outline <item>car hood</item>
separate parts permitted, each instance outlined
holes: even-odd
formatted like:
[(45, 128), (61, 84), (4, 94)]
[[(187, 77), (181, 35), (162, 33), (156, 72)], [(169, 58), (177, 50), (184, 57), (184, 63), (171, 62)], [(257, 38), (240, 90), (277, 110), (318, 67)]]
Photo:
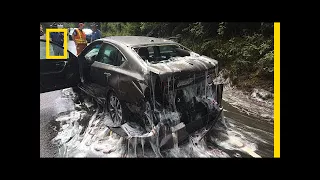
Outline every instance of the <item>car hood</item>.
[(202, 73), (208, 70), (210, 71), (215, 69), (214, 68), (218, 65), (218, 61), (208, 57), (204, 56), (196, 55), (191, 55), (193, 56), (179, 57), (173, 57), (166, 61), (163, 61), (155, 63), (156, 64), (149, 63), (149, 70), (159, 75), (161, 80), (165, 79), (171, 76), (190, 76), (190, 75)]

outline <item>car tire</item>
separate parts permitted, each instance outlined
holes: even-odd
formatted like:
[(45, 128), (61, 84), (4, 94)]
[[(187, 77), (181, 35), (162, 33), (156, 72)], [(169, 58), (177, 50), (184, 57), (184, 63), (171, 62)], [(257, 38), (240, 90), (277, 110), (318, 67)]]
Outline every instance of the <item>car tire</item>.
[(125, 107), (124, 103), (122, 103), (114, 92), (110, 92), (108, 96), (108, 98), (107, 107), (112, 121), (115, 127), (116, 126), (120, 126), (124, 123), (126, 122), (127, 112), (128, 112), (126, 107)]

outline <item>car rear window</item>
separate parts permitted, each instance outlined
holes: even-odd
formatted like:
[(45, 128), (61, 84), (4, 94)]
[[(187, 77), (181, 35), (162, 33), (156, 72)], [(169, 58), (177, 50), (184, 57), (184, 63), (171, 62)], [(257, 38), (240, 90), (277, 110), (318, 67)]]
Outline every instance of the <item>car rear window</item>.
[(172, 57), (179, 57), (190, 56), (190, 52), (181, 47), (177, 45), (156, 45), (158, 46), (153, 46), (135, 47), (134, 49), (143, 60), (153, 63), (156, 63), (161, 61), (170, 59)]

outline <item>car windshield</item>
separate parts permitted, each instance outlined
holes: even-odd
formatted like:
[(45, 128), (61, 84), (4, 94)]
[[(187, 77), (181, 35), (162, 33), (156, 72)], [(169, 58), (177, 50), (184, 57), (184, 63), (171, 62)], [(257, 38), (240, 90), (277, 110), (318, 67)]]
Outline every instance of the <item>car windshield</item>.
[(170, 59), (172, 57), (179, 57), (190, 56), (190, 52), (184, 48), (178, 45), (172, 44), (174, 45), (171, 44), (167, 45), (154, 45), (139, 47), (135, 47), (133, 48), (143, 60), (147, 61), (151, 63), (156, 63), (161, 61)]

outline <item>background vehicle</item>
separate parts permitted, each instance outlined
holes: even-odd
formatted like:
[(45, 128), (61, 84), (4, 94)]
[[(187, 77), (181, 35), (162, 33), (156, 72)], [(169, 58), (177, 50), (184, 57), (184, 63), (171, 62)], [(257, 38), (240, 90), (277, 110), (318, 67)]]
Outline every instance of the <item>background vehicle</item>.
[(85, 28), (82, 30), (84, 31), (86, 35), (86, 39), (88, 43), (91, 43), (92, 32), (93, 32), (91, 29)]

